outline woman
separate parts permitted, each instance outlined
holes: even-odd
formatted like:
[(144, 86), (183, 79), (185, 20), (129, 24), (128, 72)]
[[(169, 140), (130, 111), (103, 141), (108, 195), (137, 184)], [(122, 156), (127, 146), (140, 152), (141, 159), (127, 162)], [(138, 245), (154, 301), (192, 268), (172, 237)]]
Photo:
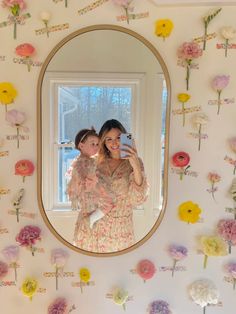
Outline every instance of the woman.
[(120, 154), (121, 150), (120, 143), (120, 137), (121, 133), (126, 133), (125, 127), (118, 121), (113, 119), (105, 122), (99, 133), (100, 145), (97, 169), (97, 177), (98, 179), (97, 188), (101, 187), (105, 191), (104, 196), (105, 201), (111, 197), (112, 201), (109, 206), (100, 206), (102, 203), (96, 208), (99, 208), (86, 219), (81, 220), (77, 222), (77, 234), (75, 234), (75, 244), (79, 247), (89, 251), (106, 253), (123, 250), (135, 244), (133, 222), (133, 211), (136, 206), (141, 204), (146, 200), (148, 188), (142, 162), (138, 157), (136, 149), (131, 147), (125, 147), (126, 157), (121, 159)]

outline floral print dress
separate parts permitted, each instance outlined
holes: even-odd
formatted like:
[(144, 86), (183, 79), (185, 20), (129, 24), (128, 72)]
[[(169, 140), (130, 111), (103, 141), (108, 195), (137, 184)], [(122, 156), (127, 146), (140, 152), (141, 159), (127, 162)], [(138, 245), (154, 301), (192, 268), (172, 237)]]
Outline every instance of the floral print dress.
[[(110, 170), (106, 158), (102, 163), (98, 164), (96, 172), (97, 180), (96, 187), (93, 195), (96, 200), (96, 207), (104, 212), (104, 217), (100, 219), (90, 229), (89, 222), (89, 215), (83, 215), (87, 210), (82, 201), (81, 204), (81, 211), (79, 214), (76, 225), (74, 236), (74, 245), (80, 248), (88, 251), (104, 253), (119, 251), (127, 248), (135, 243), (133, 223), (133, 211), (135, 207), (141, 204), (146, 200), (148, 192), (148, 186), (146, 178), (143, 172), (143, 180), (141, 187), (135, 184), (133, 170), (128, 160), (122, 160), (121, 164), (112, 173)], [(92, 196), (89, 200), (86, 200), (86, 206), (91, 202), (95, 202)], [(143, 170), (143, 165), (140, 159), (140, 162)], [(81, 200), (86, 199), (83, 196)]]

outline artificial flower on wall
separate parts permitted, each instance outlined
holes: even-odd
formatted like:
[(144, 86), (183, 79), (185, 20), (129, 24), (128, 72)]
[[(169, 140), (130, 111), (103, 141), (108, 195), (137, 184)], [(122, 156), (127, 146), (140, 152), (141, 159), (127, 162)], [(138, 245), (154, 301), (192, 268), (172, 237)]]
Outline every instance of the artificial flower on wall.
[(45, 26), (45, 30), (46, 30), (47, 37), (49, 37), (49, 31), (48, 24), (51, 17), (51, 15), (48, 11), (44, 11), (40, 13), (40, 17)]
[(181, 151), (176, 153), (172, 156), (171, 161), (173, 165), (173, 166), (177, 168), (180, 176), (180, 180), (182, 180), (184, 175), (186, 175), (188, 170), (190, 166), (189, 164), (190, 160), (190, 157), (188, 153)]
[(202, 236), (200, 237), (201, 251), (203, 252), (204, 256), (204, 260), (203, 267), (206, 268), (207, 266), (208, 257), (211, 256), (223, 256), (227, 255), (227, 250), (225, 242), (218, 236)]
[(148, 280), (152, 278), (155, 274), (156, 272), (156, 268), (153, 262), (147, 259), (142, 259), (144, 260), (139, 261), (136, 267), (135, 272), (143, 279), (144, 283)]
[(82, 267), (82, 269), (81, 267), (79, 271), (80, 283), (81, 293), (83, 293), (83, 286), (89, 285), (91, 277), (91, 274), (88, 268), (84, 267)]
[(198, 151), (200, 151), (201, 147), (201, 143), (202, 139), (206, 139), (208, 137), (207, 134), (203, 134), (202, 131), (203, 128), (206, 127), (207, 123), (209, 122), (209, 118), (208, 117), (205, 113), (201, 112), (197, 113), (195, 113), (192, 117), (192, 123), (194, 128), (197, 129), (198, 133), (190, 133), (193, 137), (198, 139)]
[(74, 303), (69, 309), (69, 305), (68, 302), (65, 298), (61, 297), (57, 297), (48, 307), (48, 309), (47, 313), (50, 314), (66, 314), (70, 313), (77, 308), (75, 306)]
[(23, 282), (21, 286), (21, 290), (24, 296), (28, 297), (31, 300), (31, 302), (33, 297), (37, 291), (38, 287), (38, 282), (35, 278), (29, 277), (27, 277)]
[(223, 101), (221, 99), (221, 94), (223, 90), (223, 89), (227, 87), (229, 83), (230, 77), (229, 75), (216, 75), (212, 81), (212, 88), (216, 91), (218, 96), (217, 103), (218, 108), (217, 113), (218, 115), (220, 111), (220, 107), (223, 103)]
[(225, 51), (225, 57), (227, 57), (228, 49), (229, 47), (230, 49), (229, 41), (235, 38), (236, 34), (236, 29), (230, 26), (225, 26), (220, 29), (220, 33), (223, 38), (224, 38), (225, 42), (223, 46)]
[(11, 110), (6, 112), (5, 118), (6, 120), (10, 125), (12, 127), (16, 128), (16, 132), (17, 148), (19, 148), (19, 144), (21, 136), (20, 135), (20, 130), (22, 130), (24, 132), (29, 132), (29, 128), (24, 125), (26, 118), (26, 114), (23, 112), (18, 111), (18, 110), (13, 109)]
[(9, 155), (9, 151), (1, 151), (1, 148), (4, 147), (5, 143), (5, 140), (4, 139), (0, 137), (0, 157), (4, 157)]
[(35, 246), (36, 242), (41, 240), (41, 229), (37, 226), (32, 225), (28, 225), (24, 227), (23, 227), (17, 235), (16, 237), (16, 241), (20, 244), (18, 245), (25, 247), (31, 251), (32, 256), (34, 256), (37, 249)]
[(128, 291), (120, 287), (116, 287), (114, 288), (113, 288), (111, 293), (108, 293), (106, 294), (106, 298), (112, 299), (113, 302), (117, 305), (121, 306), (124, 309), (122, 310), (126, 310), (126, 302), (131, 300), (133, 299), (131, 295), (130, 297)]
[(12, 201), (13, 206), (15, 210), (17, 221), (18, 223), (19, 221), (19, 216), (20, 212), (19, 211), (21, 207), (21, 203), (24, 195), (24, 191), (25, 191), (22, 187), (21, 190), (20, 188), (14, 197)]
[(148, 311), (147, 309), (148, 314), (172, 314), (171, 309), (170, 311), (169, 305), (166, 301), (162, 300), (156, 300), (152, 302), (151, 302), (148, 307)]
[(34, 172), (35, 168), (33, 163), (30, 160), (24, 159), (16, 162), (15, 167), (15, 175), (19, 175), (23, 177), (22, 178), (23, 182), (25, 182), (25, 177), (28, 176), (32, 176)]
[(55, 268), (56, 287), (56, 290), (58, 290), (58, 277), (63, 274), (64, 267), (67, 261), (69, 256), (68, 252), (63, 249), (59, 248), (55, 248), (57, 249), (53, 249), (51, 253), (51, 262), (52, 264)]
[(218, 303), (219, 299), (219, 292), (215, 285), (211, 280), (207, 279), (201, 279), (195, 281), (190, 285), (188, 290), (189, 294), (189, 295), (193, 301), (195, 303), (200, 306), (203, 310), (203, 314), (207, 313), (206, 312), (206, 307), (209, 305), (215, 305)]
[(0, 262), (0, 280), (2, 280), (8, 273), (8, 266), (5, 262), (1, 261)]
[(236, 284), (236, 262), (232, 261), (230, 262), (228, 262), (224, 267), (225, 272), (228, 274), (229, 278), (233, 285), (233, 290), (235, 290)]
[(17, 280), (17, 269), (19, 266), (18, 262), (19, 258), (19, 254), (20, 250), (19, 251), (19, 246), (13, 245), (12, 245), (5, 247), (2, 251), (2, 253), (8, 263), (9, 268), (13, 268), (14, 269), (14, 273), (15, 283)]
[(0, 82), (0, 103), (3, 105), (5, 105), (6, 113), (7, 111), (7, 107), (9, 104), (13, 104), (15, 99), (18, 94), (16, 89), (15, 88), (12, 83), (8, 82)]
[(200, 215), (202, 211), (198, 204), (194, 203), (191, 201), (186, 201), (188, 202), (181, 203), (178, 208), (178, 216), (180, 220), (185, 222), (193, 224), (198, 222), (200, 218)]
[(32, 57), (35, 53), (36, 51), (33, 45), (32, 45), (28, 43), (24, 43), (17, 46), (15, 50), (15, 53), (22, 58), (23, 63), (27, 65), (28, 72), (30, 72), (31, 67), (33, 64)]
[(228, 247), (228, 253), (231, 254), (231, 247), (236, 245), (236, 220), (232, 219), (221, 219), (218, 224), (217, 227), (217, 231), (220, 237), (227, 243)]
[(173, 278), (177, 262), (181, 261), (186, 258), (188, 254), (188, 250), (185, 246), (172, 244), (168, 248), (168, 252), (170, 256), (173, 260), (172, 275)]
[(22, 25), (25, 23), (25, 19), (29, 18), (30, 17), (30, 13), (22, 14), (21, 15), (21, 11), (25, 10), (27, 6), (26, 7), (26, 2), (23, 0), (2, 0), (2, 7), (9, 9), (12, 15), (9, 15), (8, 17), (8, 21), (4, 23), (5, 22), (1, 23), (5, 26), (13, 24), (14, 25), (13, 38), (16, 39), (17, 37), (17, 25)]
[(126, 19), (128, 24), (129, 24), (129, 13), (133, 8), (132, 9), (130, 5), (133, 0), (112, 0), (114, 4), (120, 6), (125, 12)]
[(231, 185), (229, 192), (230, 195), (232, 199), (233, 203), (233, 207), (231, 208), (227, 208), (226, 211), (232, 213), (234, 216), (235, 221), (236, 219), (236, 178), (234, 178)]
[(40, 19), (43, 23), (44, 24), (44, 28), (36, 29), (35, 32), (36, 35), (41, 35), (46, 34), (48, 38), (50, 36), (48, 35), (52, 32), (64, 30), (69, 28), (69, 23), (65, 23), (57, 25), (53, 25), (49, 26), (49, 22), (51, 18), (51, 13), (47, 11), (42, 11), (40, 14)]
[(212, 188), (206, 190), (211, 194), (214, 201), (216, 201), (215, 198), (215, 192), (219, 189), (214, 185), (219, 182), (220, 182), (221, 178), (216, 172), (209, 172), (207, 176), (208, 180), (210, 181), (211, 187)]
[(155, 22), (155, 32), (156, 36), (161, 37), (162, 37), (164, 41), (167, 37), (169, 37), (172, 31), (174, 26), (172, 21), (169, 19), (160, 19)]
[(185, 93), (179, 93), (177, 97), (179, 101), (182, 105), (182, 109), (183, 123), (182, 121), (183, 128), (185, 125), (185, 111), (186, 113), (185, 103), (189, 100), (191, 96), (189, 94)]
[(208, 35), (208, 27), (210, 23), (214, 18), (215, 17), (220, 13), (222, 9), (220, 8), (216, 8), (218, 9), (213, 9), (203, 17), (204, 28), (203, 45), (203, 50), (207, 49), (206, 48), (206, 42), (208, 38), (210, 38), (211, 38), (211, 36), (209, 37)]

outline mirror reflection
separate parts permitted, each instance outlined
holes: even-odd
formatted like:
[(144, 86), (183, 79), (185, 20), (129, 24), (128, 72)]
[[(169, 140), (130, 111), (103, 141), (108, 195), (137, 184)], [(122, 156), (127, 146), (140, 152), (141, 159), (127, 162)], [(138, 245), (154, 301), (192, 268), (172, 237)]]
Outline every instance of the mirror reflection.
[[(127, 29), (109, 25), (90, 27), (71, 34), (55, 47), (46, 60), (40, 74), (39, 85), (39, 112), (41, 119), (39, 127), (41, 169), (40, 174), (40, 195), (42, 199), (41, 210), (47, 224), (55, 235), (64, 243), (74, 249), (87, 254), (118, 254), (134, 248), (144, 242), (155, 231), (163, 215), (166, 192), (166, 166), (169, 108), (167, 102), (169, 90), (169, 76), (162, 59), (154, 47), (142, 37)], [(132, 141), (126, 146), (121, 146), (123, 140), (128, 133), (132, 135)], [(126, 155), (123, 159), (121, 153)]]

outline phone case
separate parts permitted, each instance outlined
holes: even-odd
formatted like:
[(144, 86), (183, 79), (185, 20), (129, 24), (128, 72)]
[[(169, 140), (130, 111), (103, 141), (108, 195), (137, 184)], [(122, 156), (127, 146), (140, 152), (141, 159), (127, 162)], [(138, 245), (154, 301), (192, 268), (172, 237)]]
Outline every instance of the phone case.
[[(126, 147), (121, 147), (125, 144), (128, 145), (132, 147), (133, 145), (132, 138), (132, 134), (130, 133), (122, 133), (120, 136), (120, 147), (121, 149)], [(127, 155), (126, 154), (125, 152), (121, 150), (121, 158), (123, 158)]]

